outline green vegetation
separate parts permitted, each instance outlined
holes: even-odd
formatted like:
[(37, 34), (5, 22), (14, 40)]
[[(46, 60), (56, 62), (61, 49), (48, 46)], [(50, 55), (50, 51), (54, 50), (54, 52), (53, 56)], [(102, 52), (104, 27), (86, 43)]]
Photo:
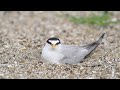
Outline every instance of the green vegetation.
[(109, 13), (103, 12), (105, 13), (100, 14), (102, 15), (97, 15), (93, 14), (87, 17), (81, 17), (73, 16), (69, 16), (70, 21), (76, 24), (86, 24), (91, 25), (104, 26), (111, 24), (109, 23), (115, 23), (119, 21), (115, 21), (113, 22), (111, 19), (111, 14)]

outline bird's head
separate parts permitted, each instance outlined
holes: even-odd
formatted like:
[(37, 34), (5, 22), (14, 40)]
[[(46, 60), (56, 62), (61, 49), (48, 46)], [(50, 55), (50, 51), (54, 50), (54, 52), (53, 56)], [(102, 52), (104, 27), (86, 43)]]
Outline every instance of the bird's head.
[(49, 46), (53, 49), (58, 48), (56, 47), (60, 46), (61, 43), (59, 39), (55, 37), (51, 37), (53, 38), (49, 38), (47, 41), (48, 46)]

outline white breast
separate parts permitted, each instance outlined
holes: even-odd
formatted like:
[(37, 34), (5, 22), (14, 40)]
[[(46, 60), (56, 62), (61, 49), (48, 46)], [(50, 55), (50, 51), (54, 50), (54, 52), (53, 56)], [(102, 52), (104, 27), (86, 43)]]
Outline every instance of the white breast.
[(59, 52), (55, 50), (56, 51), (52, 50), (48, 50), (47, 48), (44, 48), (42, 52), (42, 57), (45, 61), (49, 61), (50, 62), (59, 64), (59, 60), (63, 58), (63, 55)]

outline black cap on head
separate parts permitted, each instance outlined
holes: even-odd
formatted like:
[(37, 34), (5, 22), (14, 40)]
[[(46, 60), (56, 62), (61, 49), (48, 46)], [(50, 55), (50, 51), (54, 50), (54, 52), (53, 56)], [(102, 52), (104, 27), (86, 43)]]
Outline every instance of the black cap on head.
[(60, 44), (60, 40), (58, 38), (54, 37), (50, 38), (47, 40), (47, 43), (52, 44), (50, 41), (54, 40), (52, 41), (57, 40), (59, 41), (59, 42), (55, 44)]

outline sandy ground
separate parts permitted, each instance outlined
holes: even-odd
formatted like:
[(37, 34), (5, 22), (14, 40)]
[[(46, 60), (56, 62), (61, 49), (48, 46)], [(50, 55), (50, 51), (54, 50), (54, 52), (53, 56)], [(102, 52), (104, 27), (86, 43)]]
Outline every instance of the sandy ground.
[[(118, 24), (114, 24), (106, 27), (98, 27), (85, 25), (79, 24), (81, 25), (76, 25), (69, 21), (65, 16), (69, 15), (86, 16), (90, 15), (92, 13), (90, 12), (64, 12), (55, 11), (53, 12), (49, 11), (33, 12), (16, 12), (18, 11), (14, 12), (10, 11), (12, 12), (0, 12), (0, 78), (3, 79), (84, 79), (115, 79), (120, 78), (120, 26), (118, 22)], [(43, 63), (41, 57), (41, 51), (44, 45), (46, 40), (50, 37), (54, 36), (58, 37), (66, 44), (74, 44), (76, 45), (87, 44), (96, 40), (101, 36), (105, 31), (106, 35), (104, 39), (102, 44), (98, 46), (98, 47), (88, 58), (84, 60), (84, 62), (73, 65), (59, 65), (47, 63)], [(120, 12), (113, 12), (113, 18), (115, 18), (120, 19)], [(91, 12), (94, 13), (100, 13), (98, 12)]]

